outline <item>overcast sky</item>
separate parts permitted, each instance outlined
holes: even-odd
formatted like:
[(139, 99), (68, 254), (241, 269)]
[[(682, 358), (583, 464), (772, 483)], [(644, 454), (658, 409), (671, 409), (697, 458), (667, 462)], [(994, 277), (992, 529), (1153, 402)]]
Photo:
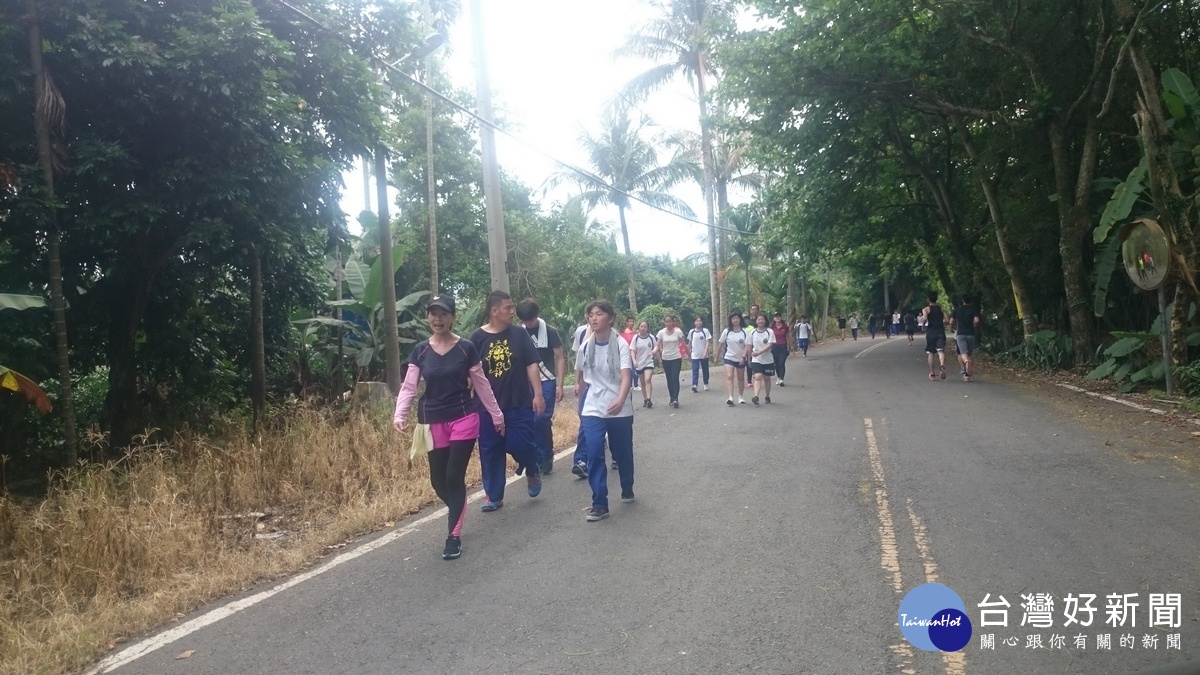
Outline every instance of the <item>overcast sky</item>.
[[(652, 8), (643, 0), (483, 0), (489, 71), (493, 92), (493, 107), (514, 135), (562, 160), (586, 167), (586, 158), (578, 142), (581, 128), (596, 132), (602, 110), (631, 78), (653, 64), (631, 59), (615, 60), (612, 52), (653, 15)], [(649, 254), (670, 253), (675, 259), (706, 250), (705, 227), (635, 203), (627, 215), (632, 249)], [(696, 101), (683, 78), (639, 104), (639, 110), (665, 129), (699, 130)], [(539, 192), (546, 178), (557, 170), (556, 163), (500, 134), (497, 138), (497, 154), (502, 168)], [(449, 35), (447, 65), (456, 86), (474, 93), (475, 87), (469, 3), (464, 2), (464, 13)], [(362, 209), (362, 176), (348, 177), (343, 206), (352, 217)], [(676, 188), (675, 194), (689, 203), (700, 221), (704, 221), (704, 205), (699, 186), (689, 182)], [(574, 188), (567, 185), (544, 198), (545, 207), (568, 198)], [(617, 222), (616, 210), (597, 210), (591, 215), (603, 221)]]

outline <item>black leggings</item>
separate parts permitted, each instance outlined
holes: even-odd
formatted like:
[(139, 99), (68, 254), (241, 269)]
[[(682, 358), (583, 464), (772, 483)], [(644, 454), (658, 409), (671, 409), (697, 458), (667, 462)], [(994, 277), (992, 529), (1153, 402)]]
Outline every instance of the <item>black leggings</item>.
[(786, 345), (775, 344), (772, 348), (776, 377), (782, 381), (785, 376), (785, 364), (789, 353)]
[(680, 376), (682, 359), (663, 359), (662, 364), (667, 384), (670, 401), (677, 401), (679, 396), (680, 384)]
[(447, 448), (436, 448), (428, 453), (431, 484), (440, 499), (445, 503), (449, 510), (448, 523), (448, 531), (451, 536), (460, 536), (467, 497), (465, 481), (465, 473), (475, 446), (475, 439), (469, 440), (451, 441)]

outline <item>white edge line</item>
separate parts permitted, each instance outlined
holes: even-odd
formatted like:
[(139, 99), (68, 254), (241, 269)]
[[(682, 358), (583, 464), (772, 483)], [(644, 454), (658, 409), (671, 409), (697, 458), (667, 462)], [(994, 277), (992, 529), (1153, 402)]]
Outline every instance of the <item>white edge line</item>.
[(892, 342), (891, 338), (886, 340), (865, 349), (857, 354), (852, 358), (856, 359), (876, 349)]
[[(86, 675), (96, 675), (109, 672), (132, 662), (201, 629), (260, 603), (285, 590), (323, 574), (343, 564), (382, 547), (418, 530), (420, 526), (447, 515), (448, 509), (444, 506), (396, 530), (339, 555), (319, 567), (296, 575), (269, 589), (224, 605), (173, 628), (146, 639), (104, 659), (92, 669)], [(554, 461), (574, 453), (575, 445), (554, 455)], [(484, 492), (480, 490), (468, 497), (468, 505), (483, 498)], [(514, 475), (505, 480), (507, 486), (521, 477)]]
[[(1168, 415), (1168, 411), (1139, 404), (1096, 392), (1089, 391), (1083, 388), (1068, 384), (1060, 383), (1054, 383), (1058, 386), (1066, 389), (1130, 407), (1142, 411), (1160, 415)], [(1194, 418), (1180, 417), (1194, 424), (1200, 424), (1200, 420)]]

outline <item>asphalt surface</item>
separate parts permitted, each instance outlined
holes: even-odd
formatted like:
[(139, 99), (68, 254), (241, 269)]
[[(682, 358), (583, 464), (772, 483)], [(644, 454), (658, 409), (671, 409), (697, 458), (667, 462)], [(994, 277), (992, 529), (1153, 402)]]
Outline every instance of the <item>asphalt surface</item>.
[[(1051, 387), (1033, 387), (980, 372), (972, 383), (927, 380), (920, 338), (916, 347), (901, 339), (833, 342), (789, 359), (787, 387), (772, 390), (772, 405), (725, 407), (723, 372), (713, 369), (712, 391), (692, 394), (687, 370), (678, 411), (667, 407), (665, 383), (656, 375), (654, 410), (635, 410), (636, 503), (624, 504), (611, 495), (612, 518), (585, 523), (590, 488), (569, 473), (569, 458), (560, 458), (537, 500), (525, 497), (522, 480), (510, 488), (505, 508), (488, 515), (469, 505), (461, 560), (441, 561), (445, 518), (438, 517), (393, 540), (363, 540), (378, 547), (235, 613), (210, 606), (229, 615), (118, 668), (120, 673), (850, 673), (1056, 673), (1191, 672), (1200, 666), (1200, 444), (1184, 429), (1161, 430), (1153, 416)], [(948, 655), (913, 648), (896, 623), (900, 601), (911, 588), (932, 580), (951, 586), (964, 602), (975, 631), (965, 649)], [(1052, 628), (1022, 625), (1022, 593), (1053, 595)], [(1064, 626), (1063, 599), (1068, 593), (1097, 595), (1092, 626)], [(1150, 593), (1179, 594), (1178, 626), (1150, 626)], [(1107, 594), (1134, 594), (1136, 626), (1107, 626)], [(988, 596), (1008, 601), (1008, 627), (981, 627), (979, 604)], [(1096, 649), (1101, 634), (1111, 634), (1111, 650)], [(994, 650), (981, 647), (983, 634), (994, 634)]]

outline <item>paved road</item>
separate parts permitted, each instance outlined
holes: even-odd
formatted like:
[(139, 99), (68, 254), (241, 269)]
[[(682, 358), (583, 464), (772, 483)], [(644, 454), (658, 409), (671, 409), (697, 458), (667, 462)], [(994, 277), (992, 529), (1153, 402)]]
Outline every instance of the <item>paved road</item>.
[[(700, 395), (683, 389), (681, 409), (636, 410), (636, 504), (613, 503), (613, 517), (598, 523), (584, 522), (590, 492), (561, 459), (536, 501), (515, 488), (505, 508), (491, 515), (470, 506), (460, 561), (442, 562), (443, 518), (436, 518), (387, 543), (143, 656), (117, 670), (122, 673), (624, 673), (1101, 673), (1146, 672), (1178, 662), (1200, 663), (1200, 543), (1198, 446), (1185, 429), (1146, 434), (1159, 423), (1147, 415), (1052, 387), (1037, 388), (982, 374), (972, 383), (926, 381), (920, 346), (862, 339), (823, 345), (806, 359), (791, 358), (787, 388), (773, 392), (773, 405), (725, 407), (722, 380)], [(949, 654), (916, 650), (901, 636), (896, 611), (908, 590), (934, 579), (956, 590), (976, 630), (965, 650)], [(1063, 599), (1068, 593), (1097, 595), (1093, 625), (1064, 627)], [(1052, 627), (1022, 626), (1022, 593), (1053, 595)], [(1105, 625), (1107, 594), (1136, 594), (1135, 628)], [(1180, 594), (1177, 627), (1150, 626), (1150, 593)], [(1007, 627), (980, 627), (980, 602), (1003, 597), (1010, 605)], [(1096, 649), (1101, 634), (1111, 634), (1112, 650)], [(980, 646), (985, 634), (994, 635), (994, 650)], [(196, 651), (187, 661), (173, 658), (187, 648)], [(1120, 646), (1125, 634), (1135, 636), (1133, 648)], [(1158, 618), (1175, 623), (1168, 604)], [(1036, 634), (1045, 649), (1027, 648)]]

